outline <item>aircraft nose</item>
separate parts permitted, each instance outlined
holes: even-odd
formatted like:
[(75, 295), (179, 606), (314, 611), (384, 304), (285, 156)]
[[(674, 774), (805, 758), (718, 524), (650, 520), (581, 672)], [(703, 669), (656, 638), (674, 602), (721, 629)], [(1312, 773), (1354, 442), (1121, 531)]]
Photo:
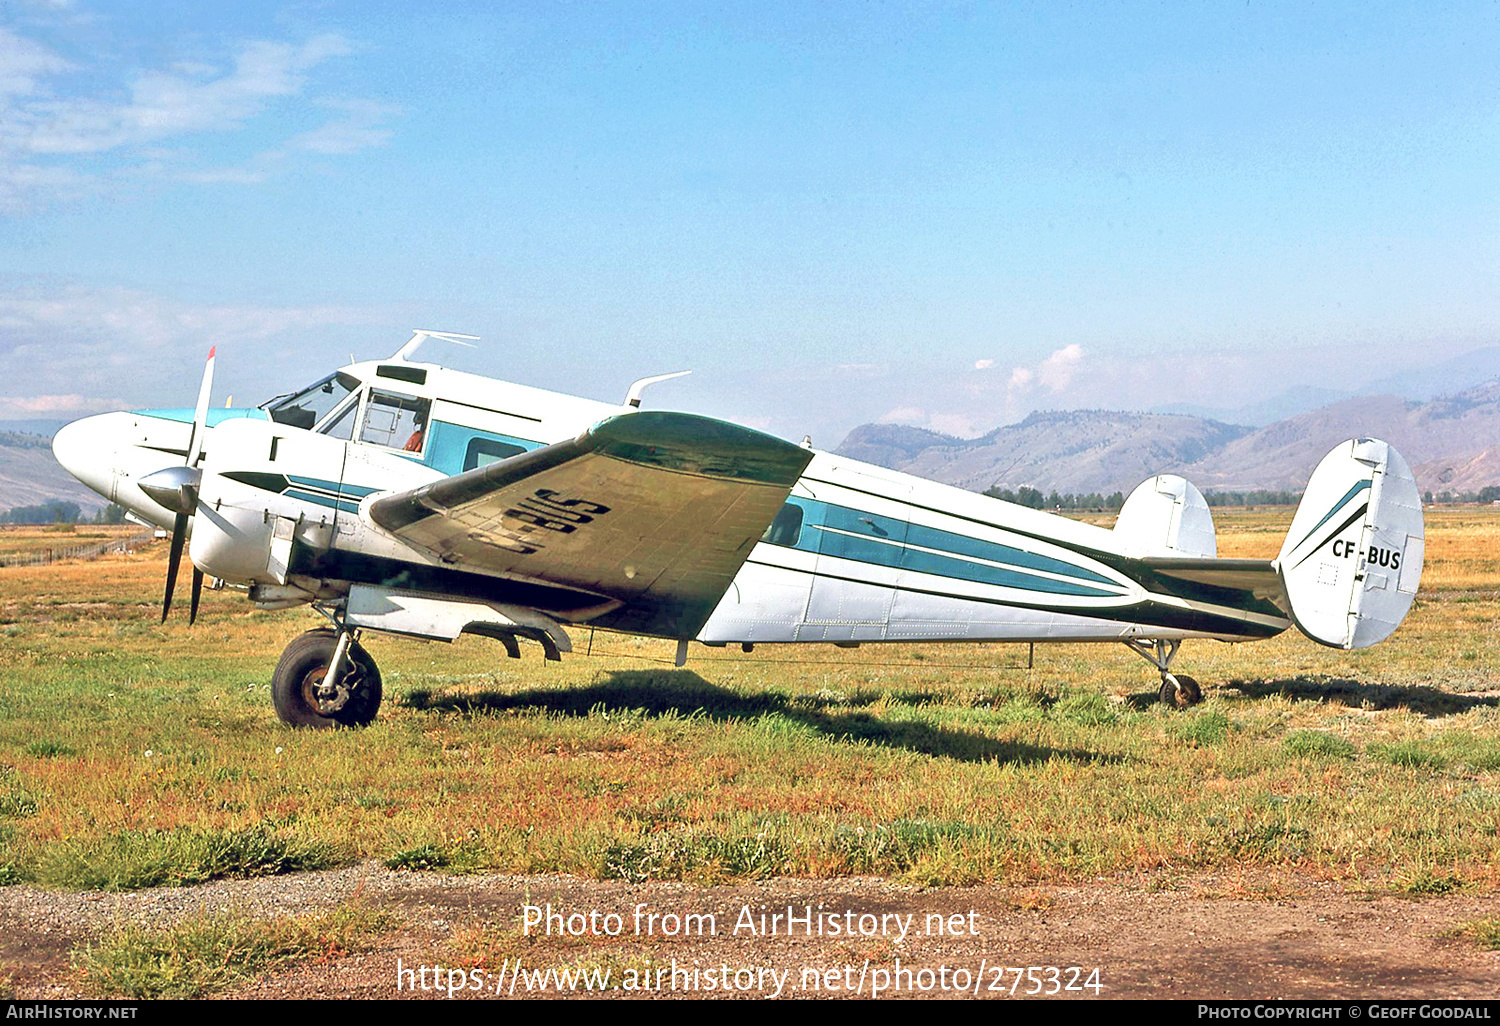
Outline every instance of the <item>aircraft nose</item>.
[(109, 415), (86, 418), (64, 426), (54, 437), (52, 446), (55, 458), (70, 474), (105, 498), (113, 501), (114, 472), (113, 463), (114, 444), (109, 426), (103, 423)]

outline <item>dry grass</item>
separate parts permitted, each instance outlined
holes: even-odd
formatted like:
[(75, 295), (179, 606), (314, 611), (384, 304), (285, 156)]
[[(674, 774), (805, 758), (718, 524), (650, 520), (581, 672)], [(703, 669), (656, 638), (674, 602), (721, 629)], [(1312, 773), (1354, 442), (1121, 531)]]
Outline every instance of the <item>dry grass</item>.
[(351, 950), (356, 950), (369, 936), (390, 926), (390, 916), (358, 903), (336, 911), (262, 921), (236, 914), (204, 915), (164, 929), (125, 925), (76, 952), (75, 961), (89, 991), (103, 997), (145, 999), (180, 999), (204, 996), (283, 965), (325, 963)]
[(64, 548), (120, 538), (141, 532), (142, 528), (134, 524), (112, 525), (63, 524), (59, 525), (0, 525), (0, 557), (55, 548)]
[[(1110, 873), (1171, 875), (1200, 868), (1283, 866), (1368, 888), (1493, 887), (1500, 859), (1500, 720), (1492, 673), (1500, 658), (1496, 513), (1446, 510), (1429, 515), (1428, 567), (1416, 609), (1394, 639), (1365, 653), (1334, 652), (1293, 634), (1251, 646), (1188, 642), (1175, 665), (1203, 681), (1211, 698), (1186, 714), (1158, 709), (1151, 669), (1118, 645), (1040, 646), (1031, 672), (1023, 645), (760, 648), (753, 654), (694, 647), (687, 669), (671, 668), (671, 644), (599, 634), (592, 655), (546, 666), (534, 648), (518, 663), (479, 638), (449, 646), (377, 637), (367, 639), (387, 681), (387, 704), (371, 729), (332, 733), (291, 732), (275, 721), (266, 684), (282, 646), (318, 621), (310, 612), (257, 613), (235, 593), (209, 593), (197, 628), (181, 617), (157, 627), (165, 545), (138, 556), (0, 574), (0, 878), (84, 886), (105, 851), (124, 851), (128, 837), (261, 837), (288, 850), (330, 852), (417, 867), (702, 880), (871, 873), (936, 884), (999, 881), (1029, 888)], [(1221, 554), (1274, 556), (1290, 510), (1217, 513)]]

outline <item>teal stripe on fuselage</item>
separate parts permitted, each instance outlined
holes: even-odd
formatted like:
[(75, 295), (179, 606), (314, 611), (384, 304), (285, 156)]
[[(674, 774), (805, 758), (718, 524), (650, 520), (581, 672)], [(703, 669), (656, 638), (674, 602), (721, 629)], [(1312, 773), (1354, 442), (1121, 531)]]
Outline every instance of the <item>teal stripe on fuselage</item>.
[[(207, 412), (207, 425), (211, 428), (228, 420), (245, 419), (270, 420), (266, 411), (256, 408), (210, 408)], [(152, 409), (132, 411), (135, 415), (147, 416), (190, 424), (194, 423), (196, 411), (192, 408), (183, 409)]]
[(343, 512), (352, 513), (357, 513), (359, 506), (357, 502), (337, 499), (327, 495), (305, 491), (298, 489), (288, 489), (284, 494), (290, 497), (322, 506), (336, 509)]
[(330, 480), (288, 475), (288, 480), (305, 488), (322, 490), (332, 493), (352, 496), (361, 499), (381, 489), (349, 484)]
[(1118, 588), (1118, 583), (1102, 575), (1057, 558), (1045, 556), (1001, 544), (914, 524), (910, 526), (907, 537), (908, 544), (947, 552), (1071, 577), (1097, 584)]
[[(1121, 596), (1120, 586), (1108, 578), (1065, 561), (1004, 545), (815, 500), (796, 498), (790, 501), (804, 510), (804, 526), (795, 548), (873, 565), (909, 570), (964, 581), (1057, 595), (1114, 598)], [(1027, 572), (1028, 568), (1075, 579), (1067, 582)], [(1091, 584), (1101, 584), (1113, 590), (1104, 590)]]

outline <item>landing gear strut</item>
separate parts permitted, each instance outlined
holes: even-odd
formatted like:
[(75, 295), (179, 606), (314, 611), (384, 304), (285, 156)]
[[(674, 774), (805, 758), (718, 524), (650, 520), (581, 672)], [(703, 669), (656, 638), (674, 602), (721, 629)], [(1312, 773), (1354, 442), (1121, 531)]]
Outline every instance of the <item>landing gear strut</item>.
[(1178, 708), (1185, 708), (1202, 702), (1201, 688), (1195, 679), (1186, 675), (1173, 675), (1168, 668), (1180, 645), (1180, 640), (1155, 640), (1129, 639), (1125, 643), (1130, 649), (1150, 662), (1159, 670), (1162, 682), (1158, 697), (1162, 704)]
[(279, 718), (291, 726), (325, 729), (368, 725), (375, 717), (382, 698), (381, 678), (375, 662), (355, 639), (353, 631), (319, 628), (307, 632), (295, 639), (285, 650), (273, 675), (271, 696)]

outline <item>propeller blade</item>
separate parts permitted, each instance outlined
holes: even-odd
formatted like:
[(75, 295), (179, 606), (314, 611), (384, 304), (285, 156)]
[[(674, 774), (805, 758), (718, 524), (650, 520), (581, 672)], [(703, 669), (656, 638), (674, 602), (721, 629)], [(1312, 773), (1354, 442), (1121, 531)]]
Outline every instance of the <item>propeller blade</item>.
[(170, 609), (181, 557), (186, 537), (188, 514), (179, 512), (175, 517), (172, 535), (165, 593), (163, 599), (162, 622), (165, 623)]
[(204, 573), (195, 566), (193, 571), (189, 622), (190, 626), (195, 623), (198, 612), (204, 581)]
[(191, 467), (196, 464), (201, 454), (206, 432), (206, 425), (215, 361), (216, 346), (211, 348), (205, 367), (196, 406), (192, 433), (189, 444), (186, 465)]
[[(162, 622), (165, 623), (170, 610), (187, 532), (189, 517), (196, 512), (197, 488), (201, 474), (196, 465), (201, 457), (206, 434), (208, 413), (216, 354), (216, 346), (210, 349), (200, 386), (184, 468), (171, 468), (148, 476), (156, 489), (147, 492), (157, 501), (175, 513), (166, 585), (162, 608)], [(190, 612), (190, 626), (196, 619), (201, 595), (203, 579), (202, 571), (194, 565)]]

